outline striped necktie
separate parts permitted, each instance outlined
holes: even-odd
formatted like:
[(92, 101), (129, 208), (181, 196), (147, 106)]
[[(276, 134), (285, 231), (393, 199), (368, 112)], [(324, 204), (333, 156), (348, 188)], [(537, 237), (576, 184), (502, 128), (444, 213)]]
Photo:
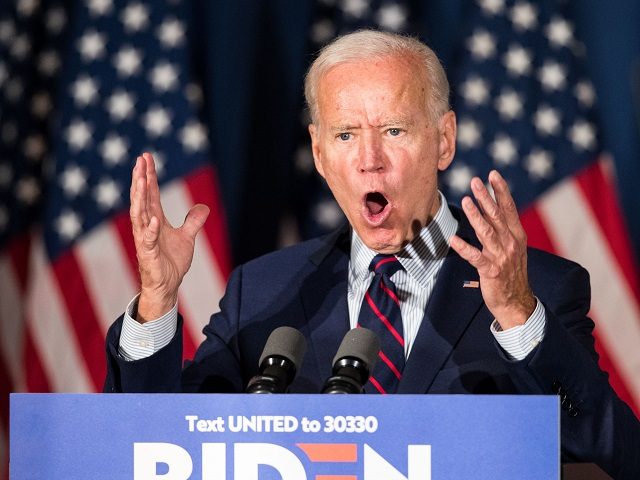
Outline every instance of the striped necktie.
[(381, 348), (378, 361), (365, 388), (368, 393), (394, 393), (401, 377), (405, 362), (403, 328), (400, 307), (395, 285), (389, 278), (403, 267), (394, 255), (377, 254), (372, 260), (369, 269), (375, 273), (374, 277), (365, 295), (358, 319), (358, 326), (369, 328), (375, 332), (379, 337)]

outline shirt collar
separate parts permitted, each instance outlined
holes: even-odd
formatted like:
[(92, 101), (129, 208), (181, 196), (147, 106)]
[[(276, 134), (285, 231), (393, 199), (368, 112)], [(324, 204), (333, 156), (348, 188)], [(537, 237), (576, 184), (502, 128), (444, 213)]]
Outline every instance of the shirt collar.
[[(441, 262), (446, 257), (449, 247), (449, 240), (456, 232), (458, 225), (449, 208), (443, 194), (439, 191), (440, 201), (440, 207), (431, 222), (421, 230), (419, 235), (402, 249), (396, 256), (407, 272), (422, 286), (426, 286), (438, 269)], [(365, 245), (353, 229), (351, 247), (351, 273), (357, 279), (364, 280), (369, 274), (369, 266), (376, 253)]]

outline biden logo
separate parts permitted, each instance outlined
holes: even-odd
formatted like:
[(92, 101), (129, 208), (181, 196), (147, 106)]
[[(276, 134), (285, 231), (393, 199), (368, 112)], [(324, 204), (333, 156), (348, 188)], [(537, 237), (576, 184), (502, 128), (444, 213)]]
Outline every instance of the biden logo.
[(134, 443), (134, 480), (184, 480), (195, 478), (206, 480), (262, 480), (267, 477), (285, 480), (431, 480), (431, 445), (406, 445), (406, 465), (394, 465), (368, 444), (298, 443), (291, 447), (270, 443), (237, 443), (229, 445), (222, 443), (202, 443), (200, 473), (194, 465), (192, 455), (183, 447), (170, 443)]

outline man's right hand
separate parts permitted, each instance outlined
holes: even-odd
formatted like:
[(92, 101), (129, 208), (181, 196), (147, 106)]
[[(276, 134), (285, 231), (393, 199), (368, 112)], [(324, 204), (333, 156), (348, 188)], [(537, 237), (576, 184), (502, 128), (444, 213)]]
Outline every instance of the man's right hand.
[(160, 194), (154, 160), (150, 153), (145, 153), (137, 159), (133, 172), (130, 194), (130, 215), (141, 280), (141, 294), (139, 299), (136, 320), (142, 323), (158, 318), (173, 308), (177, 300), (178, 289), (192, 262), (196, 236), (209, 214), (209, 208), (201, 204), (193, 206), (189, 211), (182, 226), (175, 229), (166, 218), (160, 201)]

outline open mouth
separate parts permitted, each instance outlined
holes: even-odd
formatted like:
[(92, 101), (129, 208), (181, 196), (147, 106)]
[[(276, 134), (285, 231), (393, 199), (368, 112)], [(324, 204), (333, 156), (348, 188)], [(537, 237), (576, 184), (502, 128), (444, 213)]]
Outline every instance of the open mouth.
[(388, 217), (391, 211), (391, 207), (389, 201), (385, 195), (379, 192), (370, 192), (365, 195), (363, 209), (364, 216), (369, 224), (373, 226), (380, 226)]
[(383, 194), (379, 192), (371, 192), (366, 195), (365, 200), (366, 205), (368, 210), (371, 215), (377, 215), (381, 213), (389, 203)]

